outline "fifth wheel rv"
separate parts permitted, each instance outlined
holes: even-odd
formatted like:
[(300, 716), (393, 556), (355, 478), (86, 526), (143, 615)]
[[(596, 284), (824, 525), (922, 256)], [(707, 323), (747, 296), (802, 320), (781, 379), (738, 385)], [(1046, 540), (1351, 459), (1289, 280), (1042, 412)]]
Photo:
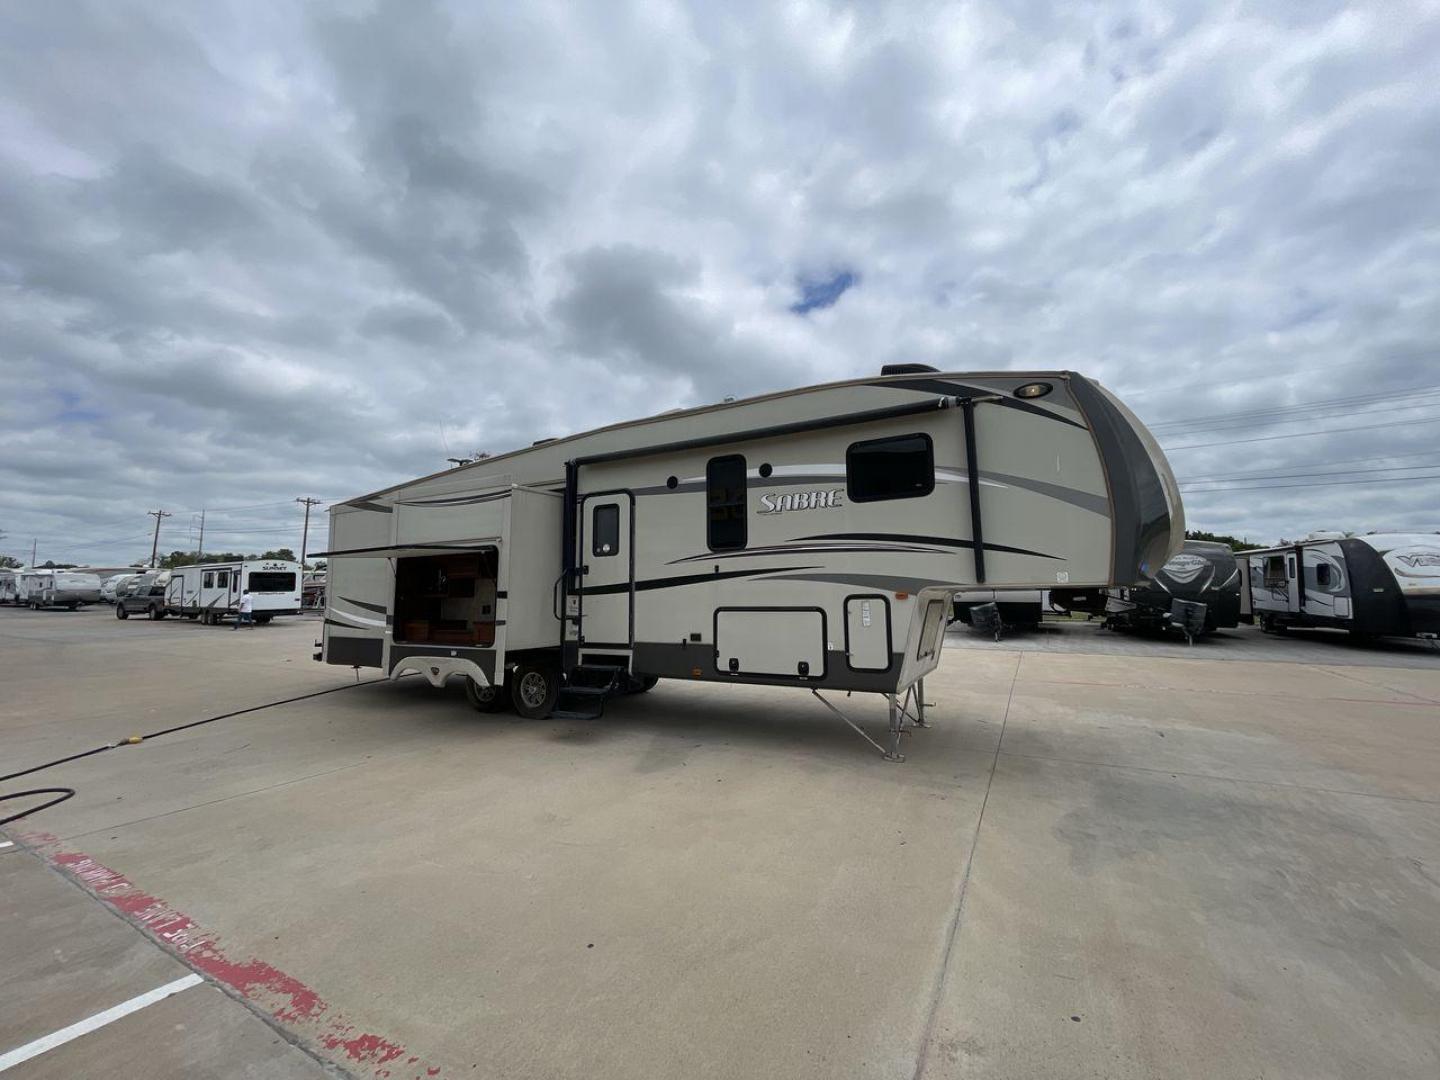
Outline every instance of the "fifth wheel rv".
[(458, 675), (478, 709), (511, 706), (525, 718), (559, 715), (594, 717), (608, 694), (648, 689), (662, 678), (873, 692), (888, 699), (890, 727), (885, 747), (841, 716), (894, 761), (907, 718), (923, 724), (919, 681), (938, 664), (952, 593), (962, 589), (1132, 584), (1177, 552), (1185, 526), (1177, 488), (1164, 456), (1144, 426), (1109, 392), (1074, 372), (943, 374), (913, 364), (870, 377), (665, 414), (551, 440), (331, 506), (326, 616), (317, 660), (421, 674), (437, 686)]
[(1250, 606), (1263, 631), (1280, 632), (1292, 627), (1324, 627), (1348, 630), (1358, 637), (1409, 636), (1435, 639), (1440, 633), (1440, 536), (1423, 534), (1377, 534), (1349, 538), (1337, 533), (1317, 533), (1298, 543), (1239, 553), (1248, 563)]

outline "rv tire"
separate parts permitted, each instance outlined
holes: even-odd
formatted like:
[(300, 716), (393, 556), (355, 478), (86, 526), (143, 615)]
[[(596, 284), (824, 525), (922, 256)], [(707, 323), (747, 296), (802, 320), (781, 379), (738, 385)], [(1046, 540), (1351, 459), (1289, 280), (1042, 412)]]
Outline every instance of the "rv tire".
[(485, 713), (498, 712), (508, 704), (507, 688), (503, 685), (497, 686), (492, 684), (482, 686), (472, 678), (466, 676), (465, 687), (467, 699), (476, 710)]
[(117, 619), (123, 620), (128, 619), (129, 614), (122, 603), (117, 603), (115, 610)]
[(659, 676), (639, 676), (636, 683), (634, 692), (639, 693), (644, 693), (649, 691), (655, 687), (659, 681)]
[(557, 668), (532, 661), (526, 661), (518, 665), (508, 681), (513, 706), (518, 716), (525, 719), (543, 719), (551, 713), (557, 701), (559, 689), (559, 678)]

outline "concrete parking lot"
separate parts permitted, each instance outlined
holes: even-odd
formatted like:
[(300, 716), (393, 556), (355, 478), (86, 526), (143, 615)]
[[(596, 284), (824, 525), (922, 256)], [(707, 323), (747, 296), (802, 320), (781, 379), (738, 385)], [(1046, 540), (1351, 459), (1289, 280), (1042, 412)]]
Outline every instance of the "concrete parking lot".
[[(294, 619), (239, 633), (182, 622), (117, 622), (106, 610), (44, 613), (0, 608), (0, 774), (142, 733), (278, 700), (335, 691), (100, 753), (0, 787), (73, 786), (75, 798), (4, 830), (0, 855), (0, 1057), (166, 987), (169, 995), (14, 1065), (13, 1077), (371, 1077), (1436, 1077), (1440, 1057), (1440, 654), (1403, 647), (1348, 653), (1329, 642), (1218, 640), (1197, 646), (1065, 637), (1055, 649), (951, 635), (941, 669), (927, 681), (933, 727), (907, 736), (907, 764), (889, 765), (804, 692), (664, 682), (651, 694), (615, 701), (600, 721), (516, 723), (471, 711), (459, 689), (384, 683), (309, 660), (317, 621)], [(877, 733), (885, 721), (879, 698), (835, 699)]]

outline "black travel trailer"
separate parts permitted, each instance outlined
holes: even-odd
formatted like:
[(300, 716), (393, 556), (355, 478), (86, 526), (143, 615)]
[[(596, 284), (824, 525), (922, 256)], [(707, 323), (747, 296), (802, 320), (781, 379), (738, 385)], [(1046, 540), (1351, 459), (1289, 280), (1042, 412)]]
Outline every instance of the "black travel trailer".
[(1228, 545), (1213, 542), (1186, 540), (1181, 551), (1162, 566), (1153, 576), (1131, 587), (1051, 589), (1050, 605), (1058, 610), (1104, 616), (1107, 629), (1165, 629), (1174, 625), (1175, 601), (1205, 605), (1203, 629), (1206, 633), (1239, 625), (1241, 602), (1240, 575), (1234, 554)]
[(1440, 638), (1440, 536), (1423, 534), (1378, 534), (1348, 538), (1340, 533), (1313, 533), (1306, 540), (1273, 548), (1250, 550), (1237, 555), (1248, 563), (1250, 606), (1263, 631), (1282, 632), (1293, 627), (1341, 628), (1360, 638), (1387, 636)]

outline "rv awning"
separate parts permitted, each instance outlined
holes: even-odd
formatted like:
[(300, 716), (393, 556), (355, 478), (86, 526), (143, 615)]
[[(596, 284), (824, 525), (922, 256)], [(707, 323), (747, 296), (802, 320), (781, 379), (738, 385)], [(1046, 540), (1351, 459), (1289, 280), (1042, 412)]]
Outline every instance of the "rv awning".
[(499, 537), (467, 543), (453, 542), (426, 544), (417, 543), (376, 547), (349, 549), (338, 549), (333, 551), (312, 553), (309, 558), (338, 558), (351, 557), (384, 558), (418, 557), (446, 553), (471, 553), (500, 546)]

